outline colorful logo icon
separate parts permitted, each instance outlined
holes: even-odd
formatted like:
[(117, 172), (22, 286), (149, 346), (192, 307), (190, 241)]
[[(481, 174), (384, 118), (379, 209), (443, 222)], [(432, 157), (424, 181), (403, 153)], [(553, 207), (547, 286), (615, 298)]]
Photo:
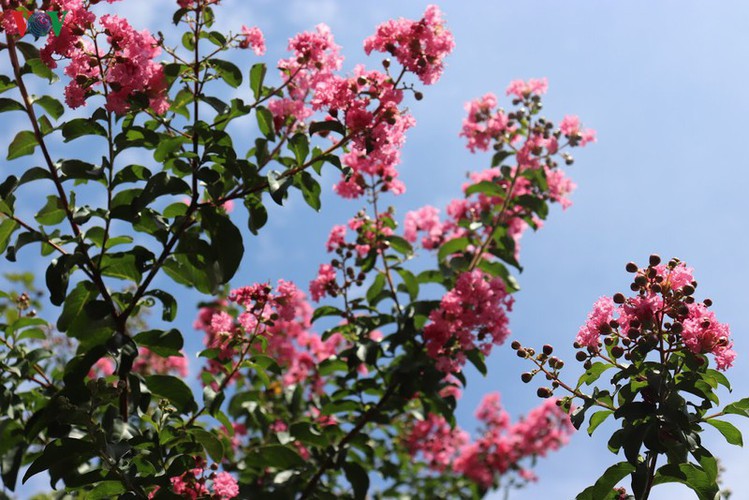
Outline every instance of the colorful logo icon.
[(59, 36), (63, 23), (68, 11), (31, 11), (23, 9), (11, 12), (17, 28), (19, 36), (23, 37), (27, 32), (34, 36), (37, 40), (41, 37), (48, 35), (52, 31), (57, 36)]

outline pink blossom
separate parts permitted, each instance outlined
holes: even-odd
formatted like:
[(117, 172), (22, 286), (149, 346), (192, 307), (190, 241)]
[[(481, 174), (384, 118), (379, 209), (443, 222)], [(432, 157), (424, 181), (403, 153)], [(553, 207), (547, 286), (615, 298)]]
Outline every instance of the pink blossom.
[(369, 54), (373, 51), (386, 52), (392, 54), (403, 66), (407, 70), (415, 73), (424, 84), (434, 84), (441, 75), (444, 65), (443, 59), (454, 49), (454, 40), (451, 32), (446, 29), (440, 9), (434, 5), (428, 5), (423, 18), (418, 21), (403, 19), (388, 21), (378, 26), (374, 35), (366, 39), (364, 43), (365, 52)]
[(234, 322), (234, 318), (225, 311), (221, 311), (212, 315), (210, 322), (211, 327), (215, 332), (220, 333), (231, 333), (235, 330)]
[(566, 443), (574, 429), (569, 420), (569, 416), (556, 405), (556, 400), (547, 400), (540, 406), (531, 411), (526, 417), (514, 424), (510, 423), (509, 416), (500, 408), (497, 394), (490, 394), (482, 402), (479, 413), (485, 425), (484, 433), (475, 441), (462, 447), (453, 462), (453, 470), (464, 475), (484, 488), (488, 488), (496, 484), (498, 477), (516, 469), (521, 478), (530, 479), (534, 478), (520, 464), (522, 460), (545, 456), (548, 452), (559, 448)]
[(502, 344), (509, 334), (508, 318), (507, 313), (512, 310), (513, 299), (508, 295), (503, 281), (499, 278), (487, 278), (479, 269), (460, 274), (453, 289), (443, 296), (439, 308), (432, 311), (429, 317), (430, 322), (424, 329), (427, 353), (437, 361), (436, 367), (445, 373), (460, 371), (465, 361), (465, 352), (478, 349), (487, 356), (493, 345)]
[(595, 303), (592, 311), (588, 314), (588, 318), (586, 322), (580, 329), (577, 335), (576, 341), (580, 346), (591, 347), (597, 350), (600, 344), (600, 335), (609, 328), (609, 323), (613, 318), (613, 314), (615, 306), (611, 297), (601, 297)]
[(684, 343), (689, 350), (696, 354), (712, 353), (715, 357), (718, 369), (725, 370), (731, 367), (736, 355), (732, 349), (733, 343), (730, 339), (730, 330), (728, 325), (718, 322), (713, 312), (708, 309), (704, 304), (698, 303), (688, 304), (689, 315), (683, 322), (684, 329), (681, 334)]
[(138, 356), (133, 363), (132, 370), (143, 375), (160, 374), (176, 374), (184, 378), (188, 375), (188, 361), (184, 354), (181, 356), (175, 356), (163, 357), (145, 347), (140, 347)]
[(219, 495), (222, 500), (234, 498), (239, 495), (239, 490), (237, 482), (232, 475), (226, 472), (219, 472), (213, 479), (213, 488), (215, 493)]
[(527, 82), (520, 80), (515, 80), (510, 83), (506, 90), (507, 95), (513, 95), (521, 99), (528, 97), (530, 95), (537, 95), (539, 96), (546, 93), (548, 89), (548, 81), (546, 77), (539, 79), (530, 78)]
[(488, 93), (482, 97), (469, 102), (464, 106), (467, 112), (467, 116), (463, 122), (463, 126), (460, 136), (465, 137), (468, 141), (467, 146), (472, 153), (477, 150), (487, 151), (494, 141), (498, 141), (507, 130), (509, 121), (505, 113), (501, 110), (496, 110), (497, 102), (497, 98), (493, 93)]
[(662, 264), (655, 267), (657, 274), (665, 279), (661, 283), (661, 287), (675, 290), (679, 290), (687, 285), (692, 285), (695, 280), (693, 275), (694, 271), (692, 267), (687, 267), (684, 262), (680, 262), (672, 269), (666, 265)]
[(426, 206), (415, 211), (407, 212), (404, 223), (404, 238), (408, 241), (412, 243), (416, 242), (418, 233), (421, 232), (427, 233), (422, 238), (421, 243), (424, 248), (429, 250), (438, 248), (444, 237), (444, 227), (439, 218), (439, 210), (431, 206)]
[(111, 358), (107, 357), (103, 357), (98, 360), (94, 364), (89, 371), (88, 376), (91, 379), (99, 377), (105, 377), (109, 376), (113, 374), (115, 370), (115, 363)]
[(241, 27), (243, 38), (239, 43), (239, 47), (243, 49), (251, 48), (257, 56), (261, 56), (265, 54), (266, 48), (264, 37), (262, 31), (257, 27), (247, 28), (249, 27), (243, 25)]
[(559, 128), (562, 133), (563, 134), (573, 140), (579, 141), (579, 146), (584, 146), (589, 143), (596, 141), (596, 134), (594, 130), (590, 129), (582, 129), (579, 117), (575, 115), (568, 115), (563, 118)]
[(413, 457), (421, 453), (430, 468), (441, 472), (449, 467), (457, 450), (468, 441), (468, 434), (457, 427), (451, 428), (442, 416), (429, 413), (425, 419), (414, 423), (404, 438), (404, 443), (406, 448)]
[(341, 247), (345, 242), (346, 226), (342, 225), (337, 225), (332, 228), (326, 244), (326, 248), (329, 253)]
[(310, 282), (310, 292), (313, 301), (317, 302), (325, 296), (330, 294), (331, 288), (335, 286), (336, 274), (336, 270), (329, 264), (322, 264), (319, 269), (317, 278)]

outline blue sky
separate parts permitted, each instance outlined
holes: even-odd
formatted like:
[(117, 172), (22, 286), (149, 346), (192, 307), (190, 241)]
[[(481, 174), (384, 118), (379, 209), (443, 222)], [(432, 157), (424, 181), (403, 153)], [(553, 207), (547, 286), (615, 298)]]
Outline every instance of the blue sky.
[[(545, 114), (554, 121), (571, 112), (598, 131), (598, 143), (578, 151), (570, 174), (578, 185), (570, 210), (555, 210), (543, 230), (523, 237), (521, 260), (526, 270), (519, 278), (522, 285), (511, 320), (513, 336), (528, 344), (553, 343), (566, 357), (570, 380), (579, 373), (570, 346), (592, 303), (601, 295), (625, 290), (629, 281), (623, 265), (631, 259), (643, 264), (650, 253), (680, 257), (694, 267), (699, 284), (697, 297), (712, 297), (718, 319), (731, 325), (739, 358), (728, 374), (735, 384), (734, 394), (723, 396), (724, 403), (747, 396), (749, 389), (749, 342), (746, 338), (749, 272), (746, 262), (748, 244), (745, 193), (749, 175), (744, 150), (749, 96), (744, 88), (749, 75), (748, 5), (742, 2), (646, 1), (447, 1), (439, 2), (457, 42), (441, 82), (425, 90), (425, 100), (409, 105), (418, 125), (410, 131), (400, 171), (409, 191), (404, 196), (388, 199), (401, 213), (428, 204), (441, 207), (458, 194), (466, 172), (488, 167), (488, 156), (469, 154), (458, 135), (466, 101), (490, 91), (500, 95), (511, 79), (548, 76), (550, 88), (545, 100)], [(360, 45), (379, 22), (395, 17), (419, 18), (427, 1), (259, 0), (253, 2), (224, 0), (218, 12), (220, 28), (238, 31), (240, 24), (257, 25), (266, 33), (269, 67), (285, 54), (286, 40), (297, 32), (325, 21), (345, 51), (347, 69), (360, 62), (376, 68), (379, 58), (365, 58)], [(285, 277), (306, 285), (326, 257), (323, 246), (330, 226), (347, 221), (360, 207), (360, 203), (337, 200), (331, 188), (335, 175), (324, 176), (323, 211), (315, 215), (298, 196), (273, 213), (264, 234), (247, 242), (247, 256), (233, 285)], [(538, 464), (539, 482), (511, 496), (515, 499), (572, 498), (617, 459), (606, 450), (606, 425), (590, 439), (584, 431), (573, 437), (571, 444)], [(485, 392), (501, 391), (504, 406), (515, 418), (537, 404), (534, 387), (521, 385), (518, 375), (528, 367), (505, 346), (492, 353), (488, 377), (473, 376), (459, 408), (461, 425), (473, 429), (473, 411)], [(726, 467), (725, 482), (738, 498), (749, 498), (749, 452), (724, 444), (716, 433), (708, 432), (704, 438)], [(167, 31), (173, 0), (128, 0), (106, 7), (129, 18), (135, 27)], [(199, 297), (186, 294), (180, 304), (180, 323), (187, 333), (192, 320), (189, 300)], [(680, 487), (658, 487), (653, 499), (685, 498), (687, 490)], [(257, 61), (249, 50), (239, 60), (245, 68)], [(733, 419), (745, 432), (749, 425)]]

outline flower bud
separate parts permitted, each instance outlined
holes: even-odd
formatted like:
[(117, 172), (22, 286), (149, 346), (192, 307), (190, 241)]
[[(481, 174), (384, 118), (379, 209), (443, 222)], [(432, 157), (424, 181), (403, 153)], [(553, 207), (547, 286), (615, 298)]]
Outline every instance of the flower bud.
[(589, 357), (582, 351), (578, 351), (576, 354), (576, 360), (581, 362), (586, 360)]
[(683, 286), (681, 290), (684, 295), (689, 296), (695, 293), (695, 288), (692, 286), (688, 284), (688, 285)]
[(627, 272), (632, 273), (634, 273), (638, 271), (638, 266), (633, 262), (629, 262), (626, 266), (625, 268)]
[(651, 254), (649, 258), (649, 262), (651, 266), (656, 266), (661, 263), (661, 259), (659, 255), (655, 254)]
[(615, 346), (611, 348), (611, 353), (613, 357), (618, 359), (619, 358), (624, 354), (624, 349), (620, 346)]
[(533, 374), (529, 372), (524, 372), (526, 373), (521, 374), (521, 379), (524, 383), (528, 383), (532, 380), (533, 376)]
[(519, 341), (515, 340), (511, 343), (511, 347), (513, 350), (517, 350), (521, 348), (521, 345)]
[(623, 304), (625, 301), (626, 300), (623, 294), (621, 293), (615, 293), (613, 297), (613, 302), (616, 304)]
[(547, 344), (543, 346), (543, 353), (547, 355), (551, 355), (553, 351), (553, 347), (551, 345)]
[(710, 307), (713, 303), (711, 299), (707, 298), (703, 300), (703, 303), (706, 307)]
[(544, 387), (542, 387), (537, 390), (537, 393), (538, 397), (543, 398), (547, 398), (551, 397), (552, 393), (551, 389)]
[(517, 352), (517, 356), (523, 358), (527, 357), (527, 352), (523, 349), (519, 349), (515, 352)]

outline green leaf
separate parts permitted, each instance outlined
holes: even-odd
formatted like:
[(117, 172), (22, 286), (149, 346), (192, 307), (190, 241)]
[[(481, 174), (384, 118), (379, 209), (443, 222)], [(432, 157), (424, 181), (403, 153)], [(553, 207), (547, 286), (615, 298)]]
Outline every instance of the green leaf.
[(289, 141), (289, 148), (295, 155), (298, 165), (302, 165), (306, 159), (309, 153), (309, 141), (306, 135), (301, 133), (296, 133)]
[(217, 438), (215, 434), (199, 428), (194, 428), (189, 431), (192, 436), (200, 443), (208, 454), (213, 460), (214, 462), (219, 463), (224, 459), (224, 447), (221, 441)]
[(154, 289), (144, 294), (146, 296), (152, 296), (158, 299), (162, 302), (163, 307), (162, 320), (167, 321), (173, 321), (176, 317), (178, 308), (176, 299), (170, 294), (164, 291), (158, 289)]
[(667, 464), (657, 470), (653, 484), (656, 485), (671, 482), (677, 482), (685, 485), (692, 489), (697, 495), (700, 500), (715, 500), (720, 490), (715, 481), (710, 479), (709, 475), (705, 471), (691, 463), (684, 463), (680, 464)]
[(729, 422), (713, 419), (709, 419), (704, 422), (714, 427), (725, 437), (726, 441), (730, 444), (741, 446), (743, 447), (743, 441), (742, 434), (739, 429)]
[(250, 231), (257, 236), (259, 230), (267, 223), (268, 217), (267, 211), (259, 197), (252, 196), (248, 196), (244, 201), (245, 206), (248, 210), (249, 214), (248, 224)]
[(300, 187), (302, 191), (303, 197), (307, 204), (316, 211), (319, 211), (321, 207), (321, 202), (320, 198), (321, 194), (321, 188), (319, 184), (312, 176), (309, 172), (303, 171), (296, 177), (299, 181)]
[(418, 296), (419, 292), (419, 284), (416, 278), (410, 270), (402, 269), (396, 270), (403, 280), (403, 285), (409, 296), (412, 301), (416, 300)]
[(98, 483), (89, 491), (81, 496), (87, 500), (108, 500), (112, 498), (121, 498), (121, 494), (126, 493), (125, 487), (121, 481), (103, 481)]
[(0, 113), (8, 111), (14, 111), (18, 110), (22, 111), (25, 110), (24, 106), (20, 103), (12, 99), (6, 98), (0, 98)]
[(211, 58), (213, 59), (209, 59), (209, 63), (216, 71), (219, 76), (228, 84), (233, 88), (237, 88), (241, 85), (243, 78), (241, 70), (234, 64), (228, 61), (219, 59)]
[(162, 357), (179, 356), (181, 355), (180, 351), (184, 344), (182, 334), (176, 329), (171, 329), (167, 331), (157, 330), (151, 330), (139, 333), (133, 339), (139, 346), (143, 346), (148, 348), (155, 353)]
[(723, 373), (713, 369), (706, 369), (705, 376), (709, 377), (715, 380), (716, 383), (722, 385), (730, 391), (728, 392), (732, 391), (731, 385), (729, 380)]
[(506, 193), (505, 189), (500, 185), (494, 182), (490, 181), (481, 181), (481, 182), (468, 186), (465, 191), (465, 195), (469, 196), (473, 194), (478, 193), (484, 194), (490, 196), (504, 197)]
[(28, 446), (25, 442), (21, 442), (4, 452), (0, 458), (0, 468), (3, 485), (14, 492), (19, 470), (21, 466), (24, 453)]
[(745, 398), (737, 402), (727, 405), (723, 411), (723, 413), (728, 414), (734, 414), (746, 417), (749, 417), (749, 398)]
[(77, 284), (67, 297), (64, 304), (62, 312), (58, 320), (57, 325), (58, 330), (64, 332), (76, 321), (86, 321), (84, 310), (85, 304), (97, 297), (98, 293), (93, 283), (86, 281), (82, 281)]
[(635, 471), (635, 467), (631, 464), (627, 462), (620, 462), (610, 467), (609, 467), (593, 486), (588, 487), (584, 491), (577, 495), (576, 500), (599, 500), (607, 497), (616, 484), (628, 475)]
[(52, 179), (51, 175), (48, 170), (40, 167), (32, 167), (24, 172), (21, 177), (18, 181), (18, 186), (37, 180), (42, 179)]
[(14, 220), (10, 219), (4, 219), (0, 225), (0, 253), (4, 252), (7, 247), (9, 242), (12, 235), (20, 226)]
[(59, 80), (59, 78), (44, 62), (39, 59), (27, 59), (24, 69), (28, 68), (29, 71), (33, 74), (49, 81), (49, 83), (53, 83)]
[(115, 253), (105, 254), (101, 262), (101, 273), (105, 276), (131, 281), (135, 283), (140, 283), (142, 276), (141, 266), (137, 254), (130, 252), (123, 252), (121, 253)]
[(375, 278), (374, 282), (369, 288), (366, 293), (366, 297), (368, 302), (373, 305), (375, 301), (383, 290), (386, 283), (386, 278), (383, 273), (379, 273)]
[[(23, 483), (33, 476), (39, 473), (52, 468), (59, 464), (65, 464), (65, 466), (70, 467), (95, 455), (96, 446), (91, 442), (69, 438), (63, 438), (51, 442), (45, 448), (41, 455), (37, 457), (27, 470), (23, 478)], [(53, 477), (53, 483), (56, 482)]]
[(247, 463), (260, 467), (272, 467), (286, 470), (305, 466), (306, 463), (297, 452), (289, 447), (281, 445), (268, 445), (256, 448), (254, 452), (249, 453), (245, 459)]
[(36, 138), (33, 132), (29, 131), (19, 131), (9, 146), (8, 151), (7, 160), (12, 160), (24, 156), (33, 154), (37, 144)]
[(288, 189), (292, 182), (291, 178), (289, 177), (280, 178), (281, 174), (275, 170), (271, 170), (267, 175), (268, 189), (272, 199), (279, 205), (283, 205), (283, 200), (285, 199)]
[(56, 99), (50, 96), (46, 95), (37, 97), (33, 100), (34, 104), (37, 104), (43, 108), (52, 118), (56, 120), (60, 118), (64, 112), (64, 108), (62, 104)]
[(468, 238), (463, 237), (450, 240), (444, 243), (440, 248), (438, 254), (438, 258), (440, 262), (444, 261), (447, 257), (455, 253), (464, 251), (470, 242)]
[(176, 377), (167, 375), (153, 375), (146, 377), (145, 382), (148, 389), (157, 396), (166, 399), (176, 407), (179, 412), (186, 413), (197, 410), (197, 406), (190, 388), (180, 379)]
[(62, 305), (66, 298), (70, 273), (69, 260), (67, 254), (61, 257), (53, 260), (48, 267), (45, 275), (47, 286), (50, 292), (50, 301), (53, 305), (58, 306)]
[(613, 368), (613, 364), (602, 362), (596, 362), (582, 375), (578, 381), (577, 388), (581, 387), (583, 384), (590, 385), (598, 379), (607, 369)]
[(592, 435), (596, 428), (602, 424), (606, 420), (608, 416), (614, 412), (611, 410), (603, 410), (595, 413), (590, 417), (590, 421), (589, 426), (587, 430), (588, 434), (592, 436)]
[(316, 133), (334, 132), (338, 133), (343, 136), (346, 134), (346, 130), (345, 126), (336, 120), (327, 120), (310, 123), (309, 130), (310, 137)]
[(65, 205), (63, 203), (56, 195), (49, 195), (47, 198), (47, 202), (45, 205), (35, 216), (37, 222), (43, 225), (56, 225), (62, 222), (66, 217)]
[(256, 115), (259, 128), (260, 132), (269, 140), (273, 140), (275, 136), (273, 114), (266, 108), (262, 106), (256, 107)]
[(250, 87), (256, 100), (259, 99), (261, 95), (262, 88), (264, 79), (267, 71), (266, 65), (263, 63), (256, 63), (251, 67), (250, 74)]
[(209, 234), (211, 241), (211, 246), (218, 257), (217, 265), (221, 273), (219, 277), (219, 284), (227, 283), (235, 274), (242, 260), (244, 253), (243, 239), (240, 232), (227, 215), (214, 210), (203, 210), (201, 212), (203, 229)]
[(413, 249), (412, 245), (408, 241), (401, 237), (396, 235), (392, 235), (385, 238), (390, 244), (391, 248), (400, 253), (407, 256), (413, 254)]
[(62, 127), (62, 133), (64, 138), (64, 142), (69, 142), (77, 138), (88, 135), (96, 135), (106, 137), (107, 133), (103, 126), (91, 119), (83, 118), (76, 118), (65, 123)]
[(355, 500), (362, 500), (366, 499), (370, 483), (368, 474), (364, 467), (355, 462), (348, 462), (344, 464), (344, 470), (347, 480), (351, 483)]

